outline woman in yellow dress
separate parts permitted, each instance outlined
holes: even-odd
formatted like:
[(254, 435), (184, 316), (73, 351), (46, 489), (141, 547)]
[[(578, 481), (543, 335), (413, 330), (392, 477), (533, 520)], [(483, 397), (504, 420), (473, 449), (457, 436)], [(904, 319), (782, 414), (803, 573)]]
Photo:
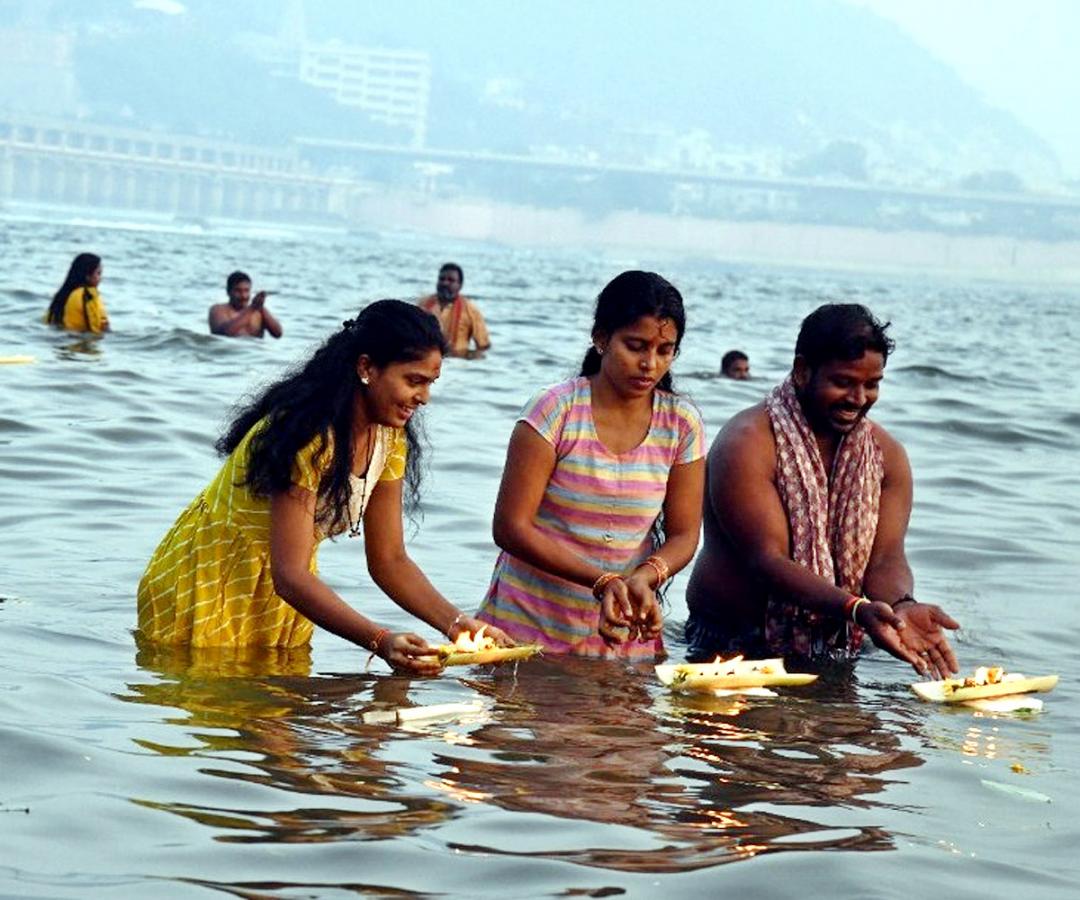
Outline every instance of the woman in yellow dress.
[(440, 669), (433, 649), (415, 633), (391, 633), (351, 607), (317, 575), (316, 546), (326, 536), (363, 534), (369, 572), (378, 586), (397, 604), (453, 639), (463, 631), (475, 632), (481, 624), (460, 611), (439, 593), (405, 552), (401, 509), (417, 504), (421, 453), (411, 418), (427, 402), (446, 349), (437, 320), (413, 305), (390, 299), (368, 305), (302, 364), (243, 408), (215, 446), (226, 459), (219, 473), (178, 518), (151, 558), (138, 588), (138, 634), (141, 641), (198, 647), (242, 646), (295, 647), (308, 644), (315, 624), (378, 654), (395, 668), (431, 675)]
[(101, 258), (94, 254), (82, 253), (75, 257), (63, 284), (53, 297), (45, 318), (46, 323), (71, 331), (102, 333), (109, 330), (109, 322), (106, 310), (98, 291), (103, 272)]

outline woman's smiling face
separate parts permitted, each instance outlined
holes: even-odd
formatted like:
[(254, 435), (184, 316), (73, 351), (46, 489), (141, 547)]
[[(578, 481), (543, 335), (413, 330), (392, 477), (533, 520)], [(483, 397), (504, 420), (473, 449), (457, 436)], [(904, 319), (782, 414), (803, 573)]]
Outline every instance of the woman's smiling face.
[(443, 357), (439, 349), (432, 349), (418, 360), (394, 362), (381, 367), (372, 363), (368, 357), (362, 356), (357, 364), (357, 374), (365, 385), (363, 391), (364, 401), (370, 420), (377, 423), (394, 427), (404, 427), (418, 408), (428, 402), (432, 385), (440, 376)]

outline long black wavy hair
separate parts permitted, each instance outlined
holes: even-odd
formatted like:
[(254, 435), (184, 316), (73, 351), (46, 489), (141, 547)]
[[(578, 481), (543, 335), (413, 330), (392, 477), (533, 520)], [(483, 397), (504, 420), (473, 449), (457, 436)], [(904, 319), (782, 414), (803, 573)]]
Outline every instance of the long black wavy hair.
[[(266, 496), (289, 489), (294, 456), (318, 436), (322, 439), (318, 453), (325, 453), (331, 443), (335, 449), (333, 460), (317, 491), (317, 522), (324, 534), (336, 534), (349, 527), (350, 474), (354, 401), (357, 390), (363, 390), (356, 370), (359, 357), (366, 354), (377, 367), (421, 359), (433, 350), (446, 354), (446, 344), (436, 318), (412, 304), (388, 298), (371, 303), (317, 349), (312, 356), (241, 409), (214, 446), (222, 456), (232, 452), (253, 426), (265, 418), (268, 424), (252, 439), (245, 482), (256, 495)], [(408, 450), (404, 482), (406, 511), (411, 515), (418, 509), (423, 453), (415, 415), (405, 426)]]
[(76, 255), (70, 266), (66, 277), (62, 285), (53, 297), (48, 310), (46, 319), (48, 324), (57, 325), (62, 324), (66, 301), (71, 292), (80, 287), (88, 287), (88, 280), (101, 263), (101, 257), (87, 252)]
[[(609, 337), (618, 329), (632, 324), (643, 316), (653, 316), (659, 319), (670, 319), (675, 323), (677, 331), (676, 348), (677, 353), (684, 334), (686, 322), (682, 296), (672, 284), (656, 273), (637, 270), (628, 270), (615, 277), (603, 289), (597, 298), (592, 333), (594, 339), (599, 336)], [(583, 359), (580, 376), (591, 376), (600, 370), (602, 357), (592, 344)], [(650, 530), (654, 551), (664, 544), (664, 517), (662, 509)], [(676, 393), (670, 369), (658, 383), (657, 387), (668, 392)], [(660, 600), (665, 603), (669, 581), (656, 592)]]
[[(603, 289), (597, 297), (591, 334), (595, 338), (601, 335), (609, 337), (618, 329), (632, 324), (643, 316), (653, 316), (659, 319), (670, 319), (675, 323), (677, 331), (676, 348), (677, 353), (685, 330), (685, 314), (682, 296), (676, 288), (657, 273), (637, 270), (628, 270), (615, 277)], [(590, 346), (582, 362), (580, 376), (590, 376), (600, 371), (601, 356), (594, 346)], [(675, 393), (670, 369), (657, 384), (658, 388)]]

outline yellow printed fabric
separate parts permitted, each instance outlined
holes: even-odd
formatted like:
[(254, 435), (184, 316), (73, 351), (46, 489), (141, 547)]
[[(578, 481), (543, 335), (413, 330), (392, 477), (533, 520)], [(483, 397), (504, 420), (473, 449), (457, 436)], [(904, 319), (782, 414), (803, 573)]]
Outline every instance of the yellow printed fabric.
[[(296, 647), (308, 644), (314, 625), (274, 592), (270, 561), (270, 497), (255, 496), (245, 483), (251, 440), (264, 425), (263, 421), (253, 427), (226, 460), (215, 478), (184, 510), (154, 552), (139, 585), (137, 602), (139, 638), (155, 643), (201, 647), (241, 646)], [(333, 458), (333, 443), (317, 436), (295, 456), (291, 477), (293, 484), (317, 494), (320, 481), (329, 471)], [(382, 452), (374, 454), (367, 477), (387, 481), (403, 477), (407, 445), (404, 430), (378, 426), (376, 445)], [(309, 571), (317, 572), (317, 546), (324, 536), (316, 525)]]
[(108, 330), (109, 322), (106, 310), (97, 289), (93, 287), (79, 287), (70, 292), (66, 299), (61, 326), (64, 330), (97, 333), (102, 333)]

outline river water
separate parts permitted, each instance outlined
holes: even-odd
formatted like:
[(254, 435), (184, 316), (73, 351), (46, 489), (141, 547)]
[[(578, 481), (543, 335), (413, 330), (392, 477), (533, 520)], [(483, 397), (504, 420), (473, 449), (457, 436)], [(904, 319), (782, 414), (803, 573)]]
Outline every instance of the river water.
[[(0, 229), (0, 354), (32, 353), (38, 362), (0, 368), (0, 895), (26, 897), (654, 896), (707, 896), (743, 890), (756, 896), (908, 897), (933, 891), (948, 897), (1076, 897), (1080, 891), (1080, 711), (1077, 707), (1080, 556), (1079, 292), (956, 281), (727, 267), (718, 263), (440, 243), (412, 234), (184, 233), (70, 220), (66, 225), (6, 221)], [(495, 558), (489, 524), (509, 432), (520, 407), (536, 388), (573, 374), (586, 345), (593, 296), (625, 267), (657, 268), (682, 289), (690, 323), (675, 382), (702, 407), (710, 439), (731, 413), (758, 400), (785, 372), (801, 317), (826, 299), (858, 299), (892, 322), (897, 345), (875, 415), (907, 446), (916, 478), (916, 499), (908, 546), (920, 597), (939, 602), (965, 626), (955, 642), (964, 668), (996, 662), (1029, 674), (1062, 673), (1040, 716), (999, 717), (923, 704), (910, 693), (911, 670), (881, 653), (777, 699), (686, 699), (666, 694), (649, 671), (616, 664), (543, 660), (505, 669), (455, 669), (429, 681), (396, 677), (357, 648), (318, 631), (309, 653), (222, 658), (211, 653), (138, 653), (132, 637), (136, 583), (157, 540), (218, 467), (211, 446), (235, 400), (281, 371), (370, 299), (425, 293), (444, 259), (457, 259), (490, 324), (496, 349), (480, 362), (447, 361), (425, 416), (431, 459), (422, 523), (410, 535), (410, 551), (440, 589), (466, 609), (478, 605)], [(39, 318), (77, 251), (99, 252), (114, 333), (97, 342), (51, 332)], [(282, 341), (232, 341), (205, 334), (206, 311), (234, 267), (249, 270), (287, 330)], [(322, 546), (322, 573), (345, 597), (380, 621), (402, 629), (413, 625), (370, 583), (356, 539)], [(461, 720), (397, 728), (360, 722), (372, 708), (475, 701), (478, 712)], [(713, 377), (723, 351), (735, 345), (750, 353), (754, 381), (734, 384)], [(666, 640), (681, 659), (684, 574), (672, 588)]]

